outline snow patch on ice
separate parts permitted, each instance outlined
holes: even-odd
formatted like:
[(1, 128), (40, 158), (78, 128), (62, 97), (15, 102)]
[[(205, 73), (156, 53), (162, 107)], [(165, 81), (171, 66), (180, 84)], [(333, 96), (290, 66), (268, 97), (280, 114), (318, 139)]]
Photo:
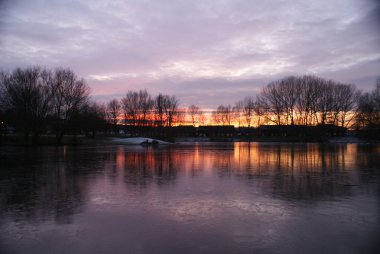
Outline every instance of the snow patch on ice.
[(156, 139), (149, 138), (143, 137), (135, 137), (131, 138), (114, 138), (113, 141), (114, 142), (122, 144), (135, 145), (139, 145), (148, 144), (152, 145), (153, 144), (157, 144), (161, 145), (166, 144), (171, 144), (171, 143)]

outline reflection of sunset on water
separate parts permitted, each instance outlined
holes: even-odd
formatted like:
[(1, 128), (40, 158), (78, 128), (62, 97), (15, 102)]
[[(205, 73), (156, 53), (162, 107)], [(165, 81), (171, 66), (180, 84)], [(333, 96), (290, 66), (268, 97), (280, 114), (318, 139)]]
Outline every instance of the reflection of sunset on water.
[[(178, 146), (165, 146), (156, 148), (135, 146), (119, 146), (114, 156), (109, 156), (111, 160), (107, 162), (106, 170), (112, 170), (113, 181), (120, 183), (126, 183), (128, 189), (136, 187), (155, 188), (164, 184), (175, 183), (189, 176), (198, 178), (203, 177), (233, 177), (237, 179), (257, 179), (257, 185), (263, 190), (285, 197), (289, 195), (300, 198), (318, 198), (328, 195), (347, 195), (350, 189), (341, 186), (357, 185), (359, 181), (357, 169), (371, 162), (365, 154), (366, 150), (355, 144), (334, 144), (336, 145), (307, 143), (293, 144), (259, 143), (236, 142), (234, 143), (203, 143), (185, 144)], [(108, 186), (103, 184), (93, 184), (95, 193), (100, 193)], [(370, 152), (380, 153), (375, 146)]]
[[(47, 148), (32, 149), (16, 147), (8, 150), (2, 161), (5, 167), (0, 173), (13, 181), (0, 181), (0, 234), (1, 242), (22, 249), (21, 253), (27, 253), (27, 248), (36, 241), (29, 237), (32, 231), (36, 239), (48, 239), (58, 249), (50, 252), (65, 253), (59, 249), (62, 236), (72, 247), (71, 253), (82, 253), (78, 243), (90, 240), (102, 247), (112, 245), (115, 239), (121, 243), (120, 253), (124, 253), (133, 243), (136, 250), (142, 246), (149, 245), (139, 253), (147, 253), (152, 249), (159, 249), (158, 253), (183, 253), (172, 244), (171, 238), (183, 246), (197, 242), (189, 253), (203, 252), (197, 246), (211, 246), (220, 253), (234, 253), (237, 249), (244, 253), (252, 253), (253, 248), (264, 245), (264, 250), (281, 250), (286, 249), (286, 253), (310, 253), (308, 249), (301, 246), (317, 246), (321, 241), (325, 244), (314, 253), (335, 253), (337, 242), (354, 250), (362, 250), (361, 242), (370, 247), (375, 246), (379, 228), (379, 159), (380, 151), (377, 146), (353, 144), (271, 143), (184, 143), (175, 145), (152, 147), (115, 145)], [(19, 168), (25, 161), (30, 165), (27, 169)], [(72, 233), (73, 228), (86, 234)], [(38, 248), (38, 253), (44, 253), (44, 248)], [(51, 224), (57, 228), (51, 231)], [(162, 245), (169, 238), (169, 243)]]
[(121, 147), (119, 147), (117, 152), (116, 155), (116, 165), (118, 170), (120, 170), (124, 168), (125, 168), (125, 152), (123, 148)]
[(283, 173), (294, 175), (298, 175), (301, 173), (324, 172), (328, 172), (333, 169), (338, 171), (351, 170), (355, 163), (357, 158), (357, 149), (356, 145), (339, 145), (335, 146), (331, 149), (318, 144), (271, 144), (249, 143), (238, 143), (225, 143), (219, 145), (217, 152), (204, 144), (196, 144), (186, 149), (174, 149), (170, 147), (157, 149), (151, 148), (137, 149), (119, 148), (117, 153), (115, 162), (118, 169), (143, 171), (147, 174), (152, 175), (156, 172), (164, 175), (170, 171), (185, 172), (191, 175), (200, 172), (206, 173), (213, 170), (227, 170), (236, 173), (242, 173), (244, 172), (255, 175), (273, 175), (277, 174), (279, 170)]

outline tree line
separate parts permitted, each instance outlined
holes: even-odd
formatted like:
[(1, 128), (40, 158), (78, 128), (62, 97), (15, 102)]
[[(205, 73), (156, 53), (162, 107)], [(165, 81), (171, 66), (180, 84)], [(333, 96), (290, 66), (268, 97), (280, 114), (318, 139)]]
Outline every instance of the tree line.
[(343, 127), (347, 127), (366, 128), (380, 125), (380, 78), (376, 82), (376, 88), (371, 92), (364, 93), (351, 84), (345, 84), (313, 76), (304, 75), (299, 77), (293, 76), (284, 78), (270, 83), (262, 89), (260, 93), (254, 97), (249, 96), (240, 101), (236, 102), (234, 106), (228, 105), (220, 105), (212, 114), (214, 122), (223, 125), (230, 125), (234, 123), (239, 126), (259, 126), (263, 124), (288, 125), (303, 125), (310, 126), (330, 124)]
[(220, 105), (213, 114), (215, 122), (223, 124), (230, 124), (234, 121), (239, 125), (250, 126), (254, 125), (258, 126), (262, 124), (289, 125), (306, 125), (333, 124), (339, 126), (347, 127), (354, 119), (358, 104), (357, 103), (362, 93), (352, 85), (339, 83), (331, 80), (327, 80), (313, 76), (303, 76), (299, 77), (291, 76), (270, 83), (262, 89), (260, 93), (255, 97), (249, 96), (231, 106)]
[(108, 120), (117, 131), (117, 124), (133, 126), (137, 127), (146, 126), (170, 127), (183, 122), (184, 116), (183, 111), (179, 109), (179, 100), (174, 96), (166, 95), (161, 93), (154, 97), (145, 90), (141, 90), (137, 91), (128, 91), (124, 97), (119, 100), (113, 98), (107, 105), (107, 115)]
[(100, 125), (104, 125), (105, 113), (105, 108), (89, 99), (90, 89), (83, 79), (78, 78), (72, 70), (68, 69), (58, 68), (54, 70), (47, 69), (39, 67), (31, 67), (23, 69), (17, 68), (12, 73), (0, 72), (0, 116), (2, 119), (1, 123), (4, 125), (4, 119), (18, 130), (23, 133), (25, 140), (29, 140), (29, 135), (36, 139), (50, 128), (56, 137), (56, 141), (59, 143), (67, 132), (94, 132), (94, 129)]
[(108, 104), (108, 110), (111, 114), (110, 118), (114, 119), (122, 114), (124, 120), (130, 125), (139, 126), (143, 125), (164, 126), (171, 126), (181, 124), (201, 125), (206, 123), (215, 125), (258, 126), (265, 124), (286, 125), (304, 125), (309, 126), (330, 124), (343, 127), (351, 127), (355, 125), (361, 127), (379, 125), (379, 117), (380, 79), (378, 79), (375, 91), (364, 93), (351, 84), (345, 84), (313, 76), (304, 75), (299, 77), (293, 76), (284, 78), (270, 83), (262, 89), (257, 96), (249, 96), (237, 102), (233, 105), (220, 105), (208, 115), (197, 106), (193, 104), (186, 109), (180, 108), (178, 100), (175, 96), (159, 95), (153, 98), (146, 90), (130, 91), (119, 101), (115, 99)]
[(180, 107), (179, 99), (173, 95), (160, 94), (153, 96), (146, 90), (129, 91), (120, 99), (112, 99), (105, 106), (90, 100), (90, 90), (84, 80), (79, 78), (69, 69), (60, 68), (52, 70), (39, 67), (30, 67), (24, 69), (18, 68), (10, 73), (1, 72), (0, 77), (0, 118), (7, 120), (27, 137), (32, 134), (37, 137), (50, 128), (55, 134), (58, 143), (66, 132), (80, 132), (93, 133), (97, 130), (104, 130), (113, 129), (116, 133), (121, 125), (140, 127), (144, 126), (169, 127), (180, 125), (230, 125), (252, 127), (266, 124), (285, 125), (303, 125), (310, 126), (330, 124), (343, 127), (355, 127), (359, 129), (378, 128), (380, 124), (380, 79), (377, 80), (375, 90), (365, 93), (350, 84), (345, 84), (310, 75), (300, 76), (292, 76), (277, 80), (270, 83), (261, 89), (260, 93), (255, 96), (249, 96), (231, 105), (220, 105), (210, 112), (206, 112), (193, 103), (186, 109)]

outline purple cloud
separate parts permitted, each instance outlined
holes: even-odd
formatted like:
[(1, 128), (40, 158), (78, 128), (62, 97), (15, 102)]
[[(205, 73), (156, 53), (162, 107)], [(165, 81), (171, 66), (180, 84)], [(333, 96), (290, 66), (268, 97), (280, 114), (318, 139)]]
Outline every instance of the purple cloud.
[(117, 1), (78, 1), (48, 0), (26, 1), (1, 1), (0, 10), (0, 68), (5, 70), (37, 64), (53, 68), (59, 66), (72, 68), (78, 75), (84, 77), (92, 89), (94, 98), (103, 101), (122, 96), (129, 89), (147, 89), (153, 93), (163, 92), (178, 95), (184, 105), (196, 102), (203, 107), (215, 107), (222, 103), (233, 103), (249, 94), (254, 95), (269, 81), (289, 75), (313, 74), (343, 82), (352, 83), (366, 90), (372, 88), (380, 70), (379, 2), (370, 0), (304, 1), (285, 1), (275, 0), (263, 1), (243, 0), (181, 1), (171, 0), (151, 1), (145, 0)]

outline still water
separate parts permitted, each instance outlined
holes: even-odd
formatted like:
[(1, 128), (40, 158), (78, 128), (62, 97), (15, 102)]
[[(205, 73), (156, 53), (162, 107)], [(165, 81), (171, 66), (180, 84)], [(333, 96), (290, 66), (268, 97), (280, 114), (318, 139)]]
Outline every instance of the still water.
[(380, 146), (349, 144), (281, 144), (259, 143), (191, 143), (157, 148), (149, 147), (114, 145), (47, 147), (0, 147), (0, 253), (217, 253), (380, 253)]

